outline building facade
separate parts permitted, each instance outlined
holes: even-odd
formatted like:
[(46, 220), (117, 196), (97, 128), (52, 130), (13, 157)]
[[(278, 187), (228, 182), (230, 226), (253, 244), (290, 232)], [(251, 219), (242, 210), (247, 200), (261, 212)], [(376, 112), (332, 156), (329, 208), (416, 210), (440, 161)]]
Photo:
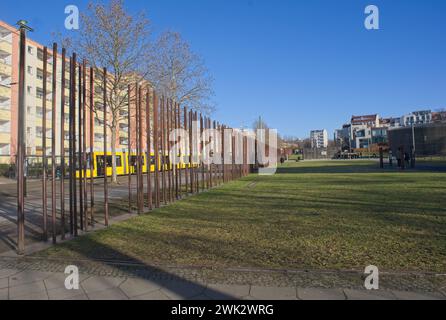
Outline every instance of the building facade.
[(372, 143), (372, 128), (376, 128), (380, 127), (380, 120), (379, 115), (375, 114), (376, 115), (353, 116), (351, 120), (350, 127), (351, 133), (350, 131), (351, 143), (351, 148), (356, 149), (363, 149), (368, 148)]
[(318, 149), (327, 148), (328, 146), (328, 134), (327, 130), (323, 129), (324, 130), (314, 130), (310, 132), (311, 147), (314, 149)]
[[(43, 85), (43, 58), (44, 46), (28, 38), (26, 45), (25, 87), (26, 121), (25, 135), (26, 139), (26, 153), (28, 158), (40, 161), (43, 154), (43, 120), (46, 116), (47, 155), (51, 154), (52, 120), (52, 104), (53, 52), (48, 48), (47, 73), (47, 94), (44, 98)], [(18, 122), (18, 103), (19, 53), (19, 33), (17, 29), (7, 23), (0, 21), (0, 164), (14, 162), (17, 150)], [(62, 153), (60, 140), (62, 127), (61, 122), (61, 107), (62, 57), (58, 54), (56, 73), (57, 88), (56, 97), (56, 155), (60, 157)], [(128, 148), (128, 122), (124, 114), (117, 127), (115, 146), (118, 151)], [(69, 125), (69, 60), (64, 61), (66, 65), (65, 104), (64, 108), (65, 116), (64, 132), (65, 140), (65, 153), (67, 153), (69, 145), (68, 139)], [(99, 112), (95, 114), (94, 125), (94, 150), (103, 150), (103, 114)], [(95, 108), (100, 111), (102, 101), (101, 88), (98, 84), (95, 88)], [(43, 114), (43, 103), (46, 99), (46, 115)], [(135, 146), (135, 134), (133, 134), (132, 145)], [(87, 125), (89, 123), (89, 111), (86, 116)], [(87, 137), (90, 137), (89, 126), (87, 126)], [(90, 148), (88, 138), (86, 147)], [(128, 114), (128, 110), (121, 111)], [(109, 131), (108, 138), (112, 136)], [(107, 144), (111, 146), (111, 140)], [(132, 110), (131, 115), (136, 111)]]

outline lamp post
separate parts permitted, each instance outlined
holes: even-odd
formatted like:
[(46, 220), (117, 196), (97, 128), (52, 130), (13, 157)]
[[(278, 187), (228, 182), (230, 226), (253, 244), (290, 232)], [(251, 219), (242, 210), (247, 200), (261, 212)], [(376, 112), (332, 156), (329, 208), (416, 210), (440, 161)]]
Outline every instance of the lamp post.
[(25, 89), (26, 81), (25, 76), (26, 54), (26, 31), (33, 31), (27, 24), (29, 23), (25, 20), (21, 20), (16, 24), (19, 26), (20, 36), (19, 67), (19, 94), (18, 117), (18, 130), (17, 153), (17, 177), (18, 175), (17, 184), (18, 191), (17, 202), (17, 221), (18, 233), (17, 250), (18, 254), (24, 254), (25, 248), (25, 210), (24, 206), (25, 188), (25, 136), (24, 132), (26, 125), (25, 121), (26, 117), (25, 112)]

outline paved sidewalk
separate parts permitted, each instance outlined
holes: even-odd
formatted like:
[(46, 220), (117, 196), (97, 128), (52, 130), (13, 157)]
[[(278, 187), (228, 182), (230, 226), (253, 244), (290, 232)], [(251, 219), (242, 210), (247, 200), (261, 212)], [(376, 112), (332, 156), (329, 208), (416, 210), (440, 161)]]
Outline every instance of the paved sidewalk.
[(65, 283), (66, 274), (58, 273), (34, 271), (22, 271), (3, 269), (0, 273), (0, 300), (149, 300), (231, 300), (235, 299), (254, 300), (427, 300), (446, 300), (446, 296), (439, 293), (421, 293), (397, 291), (372, 291), (348, 289), (323, 289), (288, 287), (274, 287), (247, 285), (230, 285), (195, 283), (188, 281), (165, 280), (160, 281), (132, 278), (80, 275), (80, 290), (66, 290)]

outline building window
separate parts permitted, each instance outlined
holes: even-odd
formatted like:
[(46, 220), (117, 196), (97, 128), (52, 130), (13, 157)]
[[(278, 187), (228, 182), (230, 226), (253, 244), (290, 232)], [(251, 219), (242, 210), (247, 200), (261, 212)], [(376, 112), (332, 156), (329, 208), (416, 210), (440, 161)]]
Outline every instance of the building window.
[(37, 69), (37, 73), (36, 75), (37, 79), (42, 80), (43, 80), (44, 74), (43, 75), (43, 70), (39, 69)]
[(43, 89), (41, 88), (36, 88), (36, 97), (40, 99), (44, 98), (43, 97)]
[(39, 61), (43, 61), (43, 54), (44, 54), (42, 49), (38, 48), (37, 53), (37, 57)]
[(120, 139), (120, 144), (123, 145), (128, 145), (128, 138), (122, 137)]
[(9, 156), (10, 154), (10, 145), (3, 145), (5, 146), (0, 146), (0, 156)]
[(33, 47), (29, 46), (28, 45), (28, 49), (27, 49), (29, 54), (32, 55), (33, 55), (34, 49), (33, 51)]

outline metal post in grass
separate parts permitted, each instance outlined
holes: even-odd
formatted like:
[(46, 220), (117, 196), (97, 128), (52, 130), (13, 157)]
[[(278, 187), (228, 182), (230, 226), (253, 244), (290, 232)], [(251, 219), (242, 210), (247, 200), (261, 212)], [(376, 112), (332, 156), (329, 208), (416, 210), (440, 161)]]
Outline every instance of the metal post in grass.
[(193, 164), (192, 159), (193, 161), (192, 152), (193, 154), (192, 135), (192, 112), (191, 109), (188, 113), (188, 122), (189, 146), (189, 162), (190, 190), (189, 190), (192, 195), (194, 191), (193, 186), (194, 185), (193, 180), (194, 182), (193, 175)]
[(84, 207), (84, 218), (85, 230), (88, 230), (88, 201), (87, 178), (87, 145), (86, 147), (87, 134), (86, 127), (87, 129), (86, 108), (86, 101), (87, 83), (86, 79), (87, 73), (87, 68), (86, 61), (84, 58), (83, 63), (83, 74), (82, 83), (83, 81), (82, 90), (83, 100), (82, 109), (82, 122), (83, 120), (82, 127), (83, 129), (82, 134), (83, 138), (82, 139), (82, 177), (84, 196), (83, 209)]
[(160, 207), (160, 200), (159, 177), (159, 170), (160, 166), (159, 155), (159, 109), (160, 101), (155, 91), (154, 90), (153, 99), (153, 142), (154, 146), (155, 166), (154, 175), (155, 173), (155, 207), (158, 208)]
[(83, 232), (84, 228), (84, 202), (83, 183), (83, 179), (82, 174), (83, 174), (82, 151), (82, 146), (83, 142), (82, 131), (83, 131), (82, 126), (83, 121), (82, 118), (83, 101), (82, 88), (82, 76), (83, 68), (81, 64), (79, 64), (78, 71), (78, 108), (77, 112), (78, 120), (78, 138), (77, 153), (76, 162), (77, 166), (76, 170), (79, 174), (78, 182), (79, 186), (79, 195), (80, 227)]
[[(179, 169), (179, 164), (175, 163), (174, 169), (175, 173), (175, 199), (178, 200), (179, 200), (179, 172), (178, 167)], [(174, 113), (173, 111), (174, 121), (174, 129), (177, 130), (179, 122), (178, 121), (178, 109), (177, 104), (175, 101), (173, 108), (174, 106)], [(178, 148), (176, 146), (175, 150), (176, 156), (179, 155), (181, 155), (182, 154), (178, 152)]]
[(140, 114), (139, 114), (140, 92), (141, 94), (140, 89), (138, 84), (136, 84), (136, 89), (135, 96), (136, 94), (135, 109), (136, 107), (135, 114), (136, 115), (135, 122), (135, 127), (136, 149), (136, 183), (136, 205), (137, 213), (140, 214), (140, 180), (139, 169), (140, 165), (139, 156), (139, 120)]
[(170, 141), (171, 119), (171, 110), (172, 100), (167, 98), (166, 105), (166, 150), (167, 168), (167, 190), (168, 202), (172, 202), (172, 172), (170, 154), (169, 156), (170, 150)]
[(139, 210), (140, 209), (139, 202), (140, 198), (139, 197), (139, 178), (140, 180), (139, 171), (139, 164), (140, 166), (139, 157), (139, 130), (138, 132), (139, 123), (138, 118), (139, 120), (139, 110), (140, 90), (138, 84), (136, 84), (135, 87), (135, 127), (134, 125), (135, 131), (135, 138), (136, 146), (135, 144), (136, 154), (135, 160), (136, 178), (136, 209), (138, 214), (140, 213)]
[(108, 227), (109, 225), (109, 210), (108, 187), (108, 180), (107, 149), (107, 70), (105, 67), (103, 70), (103, 113), (104, 119), (103, 123), (104, 127), (104, 214), (105, 226)]
[(74, 230), (73, 209), (73, 201), (72, 178), (72, 164), (73, 160), (72, 155), (72, 142), (73, 144), (72, 137), (72, 99), (73, 81), (72, 77), (73, 71), (73, 60), (70, 56), (69, 75), (69, 116), (68, 114), (69, 120), (69, 129), (68, 140), (69, 146), (68, 159), (69, 181), (69, 202), (70, 234), (74, 236)]
[(161, 158), (161, 162), (162, 184), (162, 188), (163, 200), (164, 204), (167, 204), (166, 187), (166, 171), (165, 143), (165, 138), (166, 134), (165, 129), (166, 128), (165, 123), (165, 107), (166, 99), (163, 95), (161, 106)]
[(76, 152), (76, 75), (77, 57), (76, 53), (73, 53), (72, 62), (71, 77), (71, 84), (70, 88), (71, 96), (71, 103), (70, 107), (71, 113), (71, 137), (70, 135), (71, 144), (70, 148), (71, 152), (71, 164), (70, 168), (71, 188), (72, 210), (73, 230), (74, 236), (77, 237), (78, 235), (77, 210), (77, 196), (76, 173), (76, 165), (77, 161)]
[(62, 47), (62, 60), (61, 91), (61, 111), (60, 134), (60, 152), (61, 156), (60, 173), (60, 195), (61, 207), (60, 211), (61, 221), (61, 239), (65, 241), (65, 188), (64, 184), (65, 178), (65, 125), (65, 102), (66, 72), (66, 49)]
[(48, 232), (47, 228), (48, 226), (47, 217), (48, 219), (47, 200), (47, 115), (47, 98), (46, 100), (47, 92), (47, 80), (48, 49), (47, 47), (44, 47), (43, 54), (43, 95), (42, 106), (43, 110), (42, 125), (42, 131), (43, 129), (42, 138), (42, 163), (43, 167), (42, 184), (42, 196), (43, 204), (42, 202), (43, 212), (43, 240), (46, 241), (48, 240)]
[[(52, 142), (51, 146), (52, 152), (52, 166), (51, 164), (52, 172), (52, 199), (52, 225), (53, 243), (56, 243), (57, 230), (56, 223), (56, 160), (56, 128), (57, 106), (56, 102), (57, 94), (57, 60), (58, 48), (56, 42), (53, 45), (52, 59), (53, 57), (52, 83)], [(45, 119), (47, 114), (44, 114)], [(44, 98), (46, 101), (46, 96)]]
[(381, 147), (379, 148), (380, 164), (380, 168), (383, 169), (384, 167), (384, 159), (383, 148)]
[(129, 213), (133, 212), (132, 211), (132, 188), (131, 186), (132, 182), (132, 166), (133, 164), (131, 160), (132, 158), (132, 137), (131, 132), (132, 128), (131, 123), (131, 95), (132, 93), (131, 86), (129, 83), (128, 88), (128, 160), (127, 158), (128, 166), (128, 192), (129, 200), (128, 198), (129, 204)]
[[(153, 199), (152, 186), (151, 175), (152, 177), (151, 170), (152, 163), (151, 150), (151, 127), (150, 98), (150, 90), (151, 89), (147, 88), (146, 97), (146, 138), (147, 160), (147, 166), (146, 164), (147, 172), (147, 192), (148, 206), (149, 210), (153, 210), (153, 202), (152, 204)], [(151, 94), (154, 94), (153, 90)]]
[[(188, 143), (187, 145), (185, 144), (189, 142), (187, 140), (183, 142), (184, 158), (183, 157), (184, 161), (185, 188), (185, 192), (187, 196), (189, 192), (189, 173), (190, 167), (189, 169), (190, 159), (189, 155), (190, 153), (189, 147)], [(187, 134), (188, 132), (188, 114), (187, 109), (185, 106), (183, 109), (183, 129), (184, 129)]]
[(18, 121), (17, 160), (17, 189), (18, 193), (17, 200), (17, 225), (18, 231), (17, 250), (18, 254), (23, 254), (25, 250), (25, 200), (24, 202), (25, 194), (25, 161), (26, 153), (25, 142), (25, 136), (24, 132), (26, 125), (26, 105), (25, 97), (26, 75), (25, 71), (26, 63), (26, 32), (33, 30), (27, 26), (27, 21), (22, 20), (18, 22), (20, 31), (19, 54), (19, 76), (18, 91), (19, 95), (18, 114)]
[(138, 171), (139, 177), (138, 200), (139, 198), (138, 214), (142, 214), (144, 209), (144, 194), (143, 171), (143, 162), (144, 160), (142, 148), (143, 132), (143, 124), (142, 120), (143, 118), (142, 114), (143, 94), (143, 88), (141, 87), (139, 88), (138, 111), (138, 116), (139, 114), (138, 121), (138, 165), (139, 163)]
[(89, 99), (90, 99), (89, 104), (89, 112), (90, 121), (89, 125), (90, 137), (89, 135), (90, 141), (90, 165), (89, 169), (90, 173), (90, 222), (93, 227), (94, 225), (94, 207), (95, 203), (94, 198), (94, 117), (95, 119), (94, 112), (94, 77), (95, 75), (93, 67), (90, 67), (90, 71), (89, 86), (90, 87), (89, 94), (90, 92)]

